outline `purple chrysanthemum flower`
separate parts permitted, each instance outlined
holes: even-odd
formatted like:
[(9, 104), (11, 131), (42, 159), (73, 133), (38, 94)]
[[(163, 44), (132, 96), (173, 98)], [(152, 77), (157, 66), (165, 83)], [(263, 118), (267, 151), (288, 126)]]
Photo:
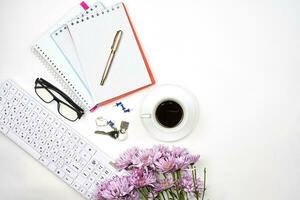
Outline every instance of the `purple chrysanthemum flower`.
[(161, 158), (157, 161), (155, 163), (156, 171), (163, 173), (171, 172), (175, 170), (174, 169), (176, 165), (176, 159), (174, 157), (170, 156), (171, 157), (167, 157)]
[(175, 171), (188, 168), (189, 164), (190, 166), (190, 161), (189, 156), (178, 156), (180, 157), (176, 157), (175, 160), (175, 162), (176, 160), (174, 169)]
[(156, 178), (152, 171), (147, 170), (143, 169), (135, 169), (132, 172), (131, 176), (130, 174), (130, 182), (136, 187), (134, 188), (139, 188), (147, 186), (154, 186), (152, 185), (156, 182)]
[(135, 147), (127, 150), (122, 154), (120, 156), (116, 161), (115, 164), (117, 168), (121, 170), (122, 169), (128, 169), (132, 166), (134, 158), (135, 160), (139, 155), (140, 150), (137, 148)]
[(186, 148), (177, 147), (173, 147), (171, 150), (171, 152), (172, 156), (177, 157), (181, 157), (190, 155)]
[(154, 184), (154, 189), (155, 193), (158, 193), (166, 190), (171, 188), (175, 186), (173, 179), (169, 177), (165, 177), (167, 178), (160, 180)]
[(189, 193), (193, 193), (195, 192), (194, 181), (192, 176), (188, 173), (184, 173), (184, 174), (181, 180), (180, 185), (184, 190), (185, 192)]
[(200, 158), (200, 155), (190, 155), (188, 156), (189, 162), (189, 164), (193, 165), (193, 164), (197, 163)]
[(152, 169), (154, 168), (154, 162), (160, 158), (161, 158), (162, 155), (161, 152), (157, 151), (153, 149), (145, 149), (147, 150), (142, 150), (140, 151), (138, 156), (133, 159), (133, 165), (138, 168), (142, 168), (149, 167)]
[(182, 177), (181, 182), (180, 180), (179, 186), (183, 188), (184, 191), (190, 194), (195, 194), (196, 190), (200, 195), (203, 191), (203, 183), (200, 178), (196, 179), (195, 183), (194, 180), (191, 174), (187, 172), (185, 172)]
[(113, 199), (126, 198), (130, 196), (131, 196), (131, 192), (133, 191), (134, 187), (130, 182), (128, 176), (124, 176), (122, 177), (118, 177), (112, 180), (107, 181), (101, 184), (98, 191), (98, 196), (97, 194), (98, 199)]
[(157, 145), (153, 147), (152, 150), (158, 152), (159, 152), (163, 155), (161, 156), (169, 156), (170, 154), (170, 150), (167, 146), (161, 145)]

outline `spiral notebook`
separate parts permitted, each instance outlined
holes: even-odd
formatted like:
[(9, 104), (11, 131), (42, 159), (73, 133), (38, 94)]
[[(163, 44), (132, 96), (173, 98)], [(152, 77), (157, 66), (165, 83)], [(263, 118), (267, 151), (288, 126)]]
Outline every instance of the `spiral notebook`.
[[(61, 68), (65, 69), (63, 74), (60, 74), (64, 79), (64, 84), (67, 84), (75, 93), (80, 101), (89, 109), (97, 105), (103, 105), (111, 102), (149, 86), (155, 83), (153, 76), (138, 39), (124, 4), (120, 3), (108, 8), (99, 6), (93, 7), (57, 28), (51, 33), (52, 47), (54, 44), (60, 55), (60, 59), (64, 58), (64, 66), (58, 66), (55, 59), (52, 61), (56, 67), (56, 71), (61, 72)], [(123, 36), (104, 87), (99, 85), (115, 34), (119, 30), (123, 30)]]
[(36, 41), (33, 47), (34, 52), (53, 75), (61, 85), (66, 93), (80, 106), (86, 110), (92, 108), (95, 104), (92, 99), (91, 95), (89, 91), (82, 82), (79, 76), (77, 76), (73, 67), (65, 57), (57, 46), (53, 41), (51, 37), (51, 34), (68, 22), (73, 19), (88, 14), (99, 7), (103, 8), (105, 6), (100, 2), (94, 2), (88, 0), (77, 5), (73, 8), (61, 19), (47, 31), (43, 35), (41, 38)]

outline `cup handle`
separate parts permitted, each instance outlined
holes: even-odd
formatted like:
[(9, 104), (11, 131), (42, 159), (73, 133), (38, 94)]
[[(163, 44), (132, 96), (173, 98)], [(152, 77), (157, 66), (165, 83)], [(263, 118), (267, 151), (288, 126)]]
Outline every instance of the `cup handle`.
[(150, 114), (144, 113), (146, 114), (141, 114), (140, 117), (143, 118), (151, 118), (153, 116)]

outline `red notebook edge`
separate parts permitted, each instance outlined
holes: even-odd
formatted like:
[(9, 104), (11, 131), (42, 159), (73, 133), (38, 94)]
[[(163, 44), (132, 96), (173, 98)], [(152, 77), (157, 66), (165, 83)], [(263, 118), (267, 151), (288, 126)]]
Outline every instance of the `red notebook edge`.
[(90, 110), (90, 112), (94, 112), (98, 108), (101, 106), (108, 104), (117, 100), (124, 97), (141, 90), (146, 88), (150, 86), (155, 84), (156, 82), (155, 80), (149, 64), (146, 57), (141, 44), (134, 27), (129, 15), (125, 4), (123, 2), (122, 4), (123, 6), (127, 17), (134, 35), (136, 41), (139, 49), (140, 51), (145, 65), (151, 81), (151, 83), (142, 87), (136, 89), (123, 94), (107, 100), (102, 102), (98, 104)]

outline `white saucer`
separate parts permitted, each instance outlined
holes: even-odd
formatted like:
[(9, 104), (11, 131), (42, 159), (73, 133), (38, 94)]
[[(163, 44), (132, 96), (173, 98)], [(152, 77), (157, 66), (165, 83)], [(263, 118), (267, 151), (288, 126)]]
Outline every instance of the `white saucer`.
[[(198, 122), (199, 107), (198, 102), (195, 96), (191, 93), (185, 89), (179, 86), (173, 85), (168, 84), (168, 85), (155, 86), (150, 92), (144, 99), (141, 106), (140, 115), (143, 124), (147, 131), (157, 140), (170, 142), (180, 140), (186, 136), (194, 129)], [(168, 100), (175, 101), (183, 108), (184, 115), (180, 123), (176, 127), (172, 128), (168, 128), (164, 127), (156, 120), (155, 115), (156, 108), (163, 102)]]

